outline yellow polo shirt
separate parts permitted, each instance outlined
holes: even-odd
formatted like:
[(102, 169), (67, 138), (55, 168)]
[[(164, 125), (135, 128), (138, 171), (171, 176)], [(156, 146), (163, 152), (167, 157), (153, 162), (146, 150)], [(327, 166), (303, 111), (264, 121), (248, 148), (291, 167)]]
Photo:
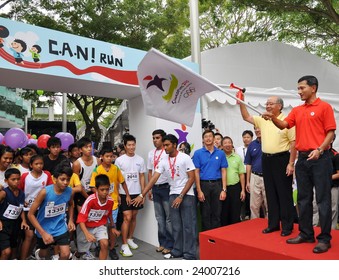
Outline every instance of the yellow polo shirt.
[[(285, 129), (281, 130), (277, 127), (274, 124), (271, 120), (266, 120), (260, 116), (253, 116), (255, 126), (260, 128), (261, 130), (262, 152), (267, 153), (273, 154), (291, 150), (290, 149), (290, 142), (295, 141), (295, 127), (289, 129)], [(284, 121), (285, 117), (282, 113), (277, 118)]]
[(108, 176), (110, 183), (110, 195), (114, 202), (113, 209), (114, 210), (118, 208), (119, 204), (118, 200), (119, 198), (119, 184), (123, 183), (125, 180), (122, 174), (120, 169), (115, 165), (111, 164), (110, 168), (107, 172), (105, 169), (102, 165), (100, 165), (93, 170), (90, 182), (90, 187), (95, 187), (95, 177), (100, 174), (104, 174)]

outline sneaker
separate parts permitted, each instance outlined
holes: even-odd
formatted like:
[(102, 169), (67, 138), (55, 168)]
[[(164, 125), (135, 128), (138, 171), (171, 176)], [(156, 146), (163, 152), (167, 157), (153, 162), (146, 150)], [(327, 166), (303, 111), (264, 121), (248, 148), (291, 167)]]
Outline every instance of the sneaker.
[(129, 257), (133, 256), (133, 253), (131, 252), (128, 244), (123, 244), (121, 247), (120, 254), (125, 257)]
[(113, 248), (113, 249), (109, 251), (109, 256), (111, 259), (112, 260), (118, 260), (119, 258), (118, 254), (117, 253), (115, 248)]
[(78, 259), (74, 253), (73, 255), (72, 251), (69, 256), (69, 260), (77, 260)]
[(84, 260), (94, 260), (96, 259), (95, 256), (94, 257), (92, 253), (88, 251), (89, 252), (87, 252), (81, 256), (81, 259)]
[(175, 256), (171, 253), (166, 254), (164, 255), (164, 259), (169, 259), (182, 258), (179, 256)]
[(52, 255), (51, 260), (59, 260), (59, 254), (55, 254), (57, 255)]
[(130, 248), (134, 250), (137, 249), (138, 249), (139, 246), (135, 243), (134, 243), (133, 239), (127, 239), (127, 243)]
[(35, 255), (35, 259), (38, 260), (45, 260), (45, 258), (41, 258), (39, 255), (40, 249), (37, 249), (34, 254)]
[(170, 253), (164, 255), (164, 259), (171, 259), (176, 258)]

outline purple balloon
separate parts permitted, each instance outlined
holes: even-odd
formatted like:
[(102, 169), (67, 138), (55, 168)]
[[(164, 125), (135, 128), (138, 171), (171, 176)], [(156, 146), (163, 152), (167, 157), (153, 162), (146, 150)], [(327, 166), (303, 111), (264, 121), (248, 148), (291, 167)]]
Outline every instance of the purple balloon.
[[(57, 134), (56, 137), (60, 138), (61, 142), (61, 146), (62, 150), (68, 150), (69, 145), (73, 144), (74, 142), (74, 138), (72, 134), (65, 132), (61, 132), (60, 134), (60, 132), (58, 133)], [(57, 136), (58, 135), (59, 133), (59, 136)]]
[(66, 132), (59, 132), (54, 136), (56, 137), (60, 139), (61, 139), (62, 135)]
[(5, 134), (4, 138), (6, 145), (7, 145), (13, 149), (15, 150), (19, 148), (22, 148), (26, 146), (28, 141), (28, 138), (26, 134), (22, 129), (18, 128), (10, 128)]
[(37, 139), (31, 139), (33, 138), (29, 139), (28, 140), (27, 146), (29, 144), (31, 144), (37, 145)]
[(0, 133), (0, 143), (1, 145), (4, 139), (4, 137), (2, 133)]

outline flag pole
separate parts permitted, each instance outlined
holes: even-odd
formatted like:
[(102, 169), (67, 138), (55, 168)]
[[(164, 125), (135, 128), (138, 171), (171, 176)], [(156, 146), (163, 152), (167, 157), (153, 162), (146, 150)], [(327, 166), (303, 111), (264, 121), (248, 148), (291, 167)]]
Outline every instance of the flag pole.
[[(199, 68), (198, 69), (199, 74), (201, 75), (201, 61), (200, 40), (200, 36), (199, 17), (198, 0), (191, 0), (189, 1), (190, 11), (190, 20), (191, 42), (191, 61), (197, 63)], [(200, 99), (200, 106), (201, 118), (204, 119), (202, 118), (208, 119), (207, 109), (206, 111), (205, 108), (206, 101), (204, 96), (203, 95)]]

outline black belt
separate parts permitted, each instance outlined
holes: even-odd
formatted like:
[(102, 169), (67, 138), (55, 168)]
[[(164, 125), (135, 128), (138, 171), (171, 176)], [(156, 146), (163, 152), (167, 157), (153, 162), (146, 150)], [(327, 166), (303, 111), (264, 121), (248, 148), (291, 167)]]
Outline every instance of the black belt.
[(258, 176), (263, 177), (263, 173), (256, 172), (252, 171), (252, 173)]
[(263, 152), (262, 154), (267, 157), (277, 157), (282, 156), (290, 153), (288, 152), (290, 151), (283, 151), (285, 152), (273, 153), (275, 154), (265, 153)]
[(298, 156), (303, 157), (308, 157), (309, 155), (313, 150), (309, 150), (307, 151), (298, 151)]
[(222, 179), (218, 179), (216, 180), (200, 180), (201, 182), (212, 183), (220, 182), (221, 180)]
[(165, 183), (161, 184), (156, 184), (153, 186), (157, 187), (168, 186), (168, 183)]

